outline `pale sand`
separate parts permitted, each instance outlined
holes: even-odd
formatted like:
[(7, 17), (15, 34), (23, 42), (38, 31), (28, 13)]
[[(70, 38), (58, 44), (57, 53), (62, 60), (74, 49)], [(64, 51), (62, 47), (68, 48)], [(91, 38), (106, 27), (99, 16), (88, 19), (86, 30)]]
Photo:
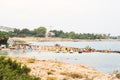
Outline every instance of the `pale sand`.
[(89, 42), (94, 41), (120, 41), (120, 39), (97, 39), (93, 40), (85, 39), (75, 39), (61, 38), (49, 38), (51, 37), (47, 38), (33, 37), (14, 37), (9, 39), (16, 40), (20, 40), (28, 42), (33, 42), (31, 41), (40, 42), (44, 42), (49, 41), (47, 42), (51, 41), (49, 42), (60, 41), (68, 41), (77, 42), (81, 41), (82, 42), (86, 42), (87, 40), (87, 42), (91, 41)]
[[(35, 75), (33, 76), (41, 77), (42, 80), (46, 80), (49, 77), (53, 77), (57, 79), (55, 80), (88, 80), (88, 79), (85, 78), (88, 77), (89, 77), (89, 80), (115, 80), (119, 80), (114, 78), (111, 75), (100, 72), (97, 71), (93, 69), (86, 66), (87, 65), (72, 64), (58, 61), (52, 60), (36, 60), (32, 63), (27, 62), (31, 59), (30, 58), (22, 57), (10, 57), (14, 60), (17, 60), (18, 62), (22, 62), (21, 63), (26, 65), (30, 68), (31, 68), (30, 76), (31, 75)], [(68, 73), (73, 73), (78, 74), (83, 76), (83, 78), (72, 78), (72, 77), (67, 75), (63, 75), (63, 74), (67, 74)], [(50, 73), (49, 75), (47, 74)]]

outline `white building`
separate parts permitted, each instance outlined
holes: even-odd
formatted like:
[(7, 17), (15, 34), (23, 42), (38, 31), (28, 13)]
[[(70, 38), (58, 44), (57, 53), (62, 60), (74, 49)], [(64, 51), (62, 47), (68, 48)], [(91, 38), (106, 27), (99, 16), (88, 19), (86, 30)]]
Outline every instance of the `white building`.
[(52, 32), (48, 32), (46, 35), (46, 37), (55, 37), (55, 34)]

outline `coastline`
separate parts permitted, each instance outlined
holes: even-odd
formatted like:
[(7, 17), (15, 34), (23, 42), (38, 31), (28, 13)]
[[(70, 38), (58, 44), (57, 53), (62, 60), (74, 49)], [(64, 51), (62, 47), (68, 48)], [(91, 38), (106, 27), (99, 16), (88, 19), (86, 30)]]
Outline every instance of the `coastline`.
[[(20, 42), (24, 42), (25, 44), (29, 44), (31, 42), (119, 42), (120, 40), (120, 39), (97, 39), (93, 40), (85, 39), (73, 39), (59, 38), (49, 38), (51, 37), (46, 38), (34, 37), (12, 37), (14, 38), (9, 38), (9, 40), (11, 43), (12, 44), (17, 42), (18, 44), (22, 44), (24, 43), (19, 43)], [(114, 53), (120, 53), (120, 51), (115, 51), (117, 50), (113, 51), (109, 49), (97, 50), (88, 46), (85, 47), (80, 49), (81, 48), (75, 47), (61, 46), (58, 44), (57, 43), (58, 46), (53, 45), (55, 46), (49, 46), (45, 45), (47, 46), (42, 46), (42, 45), (38, 47), (38, 46), (36, 47), (40, 48), (41, 51), (58, 51), (59, 52), (60, 51), (65, 52), (63, 51), (67, 48), (68, 51), (79, 52), (99, 52)]]
[[(10, 58), (28, 66), (31, 70), (30, 75), (38, 77), (41, 77), (42, 80), (47, 80), (48, 76), (49, 77), (55, 78), (55, 80), (89, 80), (87, 79), (96, 80), (119, 80), (114, 77), (108, 74), (107, 74), (97, 71), (96, 70), (89, 67), (85, 65), (79, 64), (72, 64), (68, 63), (55, 60), (38, 60), (30, 58), (24, 57), (16, 57), (10, 56)], [(12, 38), (9, 39), (18, 40), (29, 42), (35, 41), (38, 42), (44, 42), (49, 41), (47, 42), (60, 41), (70, 41), (75, 42), (82, 41), (80, 42), (88, 41), (86, 42), (91, 41), (89, 42), (94, 41), (100, 41), (98, 40), (81, 40), (65, 39), (59, 38), (61, 39), (57, 38), (39, 38), (29, 37), (23, 38), (16, 37)], [(120, 41), (118, 40), (99, 40), (102, 41)], [(9, 51), (9, 49), (6, 50)], [(31, 59), (32, 61), (32, 62), (30, 61)], [(74, 77), (71, 76), (76, 76)]]
[(30, 75), (38, 77), (42, 78), (40, 79), (43, 80), (47, 80), (48, 76), (50, 78), (54, 78), (56, 80), (65, 80), (63, 79), (68, 80), (89, 80), (87, 79), (96, 80), (118, 80), (112, 76), (111, 75), (96, 71), (96, 70), (89, 67), (85, 65), (79, 64), (72, 64), (68, 63), (55, 60), (39, 60), (26, 57), (19, 57), (7, 56), (13, 59), (11, 60), (16, 60), (16, 61), (28, 66), (31, 70)]
[(112, 41), (112, 42), (116, 41), (120, 41), (120, 39), (97, 39), (93, 40), (89, 39), (75, 39), (61, 38), (49, 38), (51, 37), (46, 38), (34, 37), (13, 37), (8, 39), (12, 40), (16, 40), (28, 42), (33, 42), (31, 41), (36, 42), (58, 42), (56, 41), (60, 42), (58, 41), (63, 42), (67, 41), (72, 42), (96, 42), (99, 41), (97, 42), (102, 41)]

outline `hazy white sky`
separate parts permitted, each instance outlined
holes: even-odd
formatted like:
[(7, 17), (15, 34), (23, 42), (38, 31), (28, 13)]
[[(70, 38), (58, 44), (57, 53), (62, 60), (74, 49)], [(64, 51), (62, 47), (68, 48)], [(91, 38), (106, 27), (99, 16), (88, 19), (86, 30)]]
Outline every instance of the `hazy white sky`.
[(36, 28), (40, 26), (45, 26), (50, 29), (49, 27), (52, 26), (51, 29), (54, 29), (66, 31), (74, 31), (80, 33), (89, 33), (87, 32), (94, 33), (110, 33), (113, 35), (120, 35), (119, 29), (120, 27), (120, 0), (0, 0), (0, 25), (4, 26), (20, 28), (27, 28), (32, 29)]

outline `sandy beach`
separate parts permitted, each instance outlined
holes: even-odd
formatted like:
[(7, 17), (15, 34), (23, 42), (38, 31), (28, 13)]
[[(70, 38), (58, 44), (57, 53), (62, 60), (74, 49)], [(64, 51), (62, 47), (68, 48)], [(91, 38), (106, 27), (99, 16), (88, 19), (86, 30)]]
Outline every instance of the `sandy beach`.
[(93, 41), (91, 42), (96, 41), (120, 41), (119, 39), (97, 39), (93, 40), (83, 39), (75, 39), (61, 38), (49, 38), (51, 37), (46, 38), (34, 37), (12, 37), (14, 38), (9, 38), (11, 41), (11, 39), (14, 40), (19, 40), (29, 42), (33, 42), (31, 41), (38, 42), (50, 42), (63, 41), (68, 41), (77, 42), (82, 41), (80, 42), (91, 41), (89, 42)]
[(16, 60), (16, 61), (28, 66), (31, 70), (30, 75), (40, 77), (41, 79), (42, 80), (48, 80), (46, 79), (50, 80), (48, 79), (53, 80), (119, 80), (117, 79), (112, 76), (111, 75), (96, 71), (96, 70), (89, 67), (85, 65), (79, 64), (72, 64), (64, 62), (53, 60), (38, 60), (30, 58), (22, 57), (16, 57), (10, 56), (10, 58), (14, 59), (12, 60)]
[[(68, 63), (55, 60), (38, 60), (30, 58), (24, 57), (15, 57), (11, 56), (12, 59), (23, 64), (28, 66), (31, 70), (30, 75), (38, 77), (42, 78), (40, 79), (43, 80), (120, 80), (115, 78), (115, 77), (108, 74), (103, 73), (96, 70), (85, 65), (81, 64), (72, 64)], [(57, 38), (37, 38), (31, 37), (21, 38), (15, 37), (13, 38), (9, 38), (12, 40), (19, 40), (29, 42), (35, 41), (36, 42), (54, 41), (87, 41), (85, 40), (78, 40)], [(98, 40), (86, 40), (89, 41), (100, 41)], [(106, 40), (109, 41), (115, 41), (113, 40)], [(103, 41), (105, 41), (104, 39)], [(117, 41), (119, 41), (118, 39)], [(9, 49), (8, 50), (9, 52)]]

